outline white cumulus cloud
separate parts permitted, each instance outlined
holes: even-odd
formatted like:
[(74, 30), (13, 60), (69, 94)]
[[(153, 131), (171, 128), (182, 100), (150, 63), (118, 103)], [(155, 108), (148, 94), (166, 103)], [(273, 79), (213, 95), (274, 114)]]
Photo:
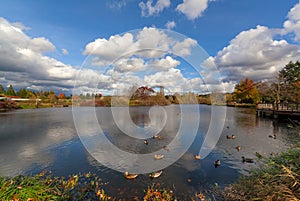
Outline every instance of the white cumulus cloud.
[(158, 14), (164, 10), (164, 9), (169, 7), (171, 3), (170, 0), (157, 0), (156, 4), (152, 6), (153, 0), (147, 0), (147, 1), (145, 4), (143, 1), (139, 3), (139, 7), (140, 7), (142, 12), (142, 16), (146, 17)]
[(196, 45), (197, 45), (197, 41), (193, 39), (189, 38), (185, 39), (184, 41), (176, 43), (173, 47), (172, 49), (173, 53), (177, 55), (182, 56), (190, 55), (191, 53), (191, 48)]
[[(25, 87), (36, 90), (57, 90), (59, 91), (72, 89), (74, 85), (74, 79), (79, 70), (52, 57), (44, 55), (44, 53), (55, 50), (57, 48), (46, 38), (42, 37), (32, 38), (23, 32), (25, 26), (20, 23), (12, 23), (3, 18), (0, 18), (0, 64), (1, 84), (4, 85), (11, 84), (16, 88)], [(82, 85), (89, 85), (88, 82), (92, 79), (82, 79), (77, 82)], [(99, 76), (99, 73), (95, 71), (89, 71), (89, 76), (95, 77)], [(86, 71), (81, 71), (84, 75)]]
[(165, 26), (166, 26), (167, 29), (173, 29), (176, 25), (177, 24), (173, 21), (168, 21)]
[(145, 27), (139, 31), (135, 34), (131, 33), (127, 33), (123, 35), (116, 35), (112, 36), (108, 39), (103, 38), (99, 38), (92, 42), (86, 45), (84, 52), (85, 55), (94, 55), (93, 64), (99, 66), (104, 66), (109, 64), (121, 56), (125, 57), (129, 57), (135, 55), (143, 56), (147, 58), (158, 58), (162, 57), (168, 53), (173, 53), (179, 56), (185, 56), (190, 54), (193, 46), (198, 43), (194, 40), (189, 38), (182, 41), (178, 40), (179, 39), (169, 37), (164, 31), (155, 28), (149, 27), (151, 28)]
[(275, 73), (277, 72), (290, 61), (297, 61), (300, 57), (300, 49), (298, 45), (290, 44), (284, 40), (277, 40), (273, 38), (278, 32), (265, 26), (257, 26), (257, 27), (249, 30), (243, 31), (230, 41), (230, 44), (222, 49), (214, 58), (210, 58), (206, 61), (206, 65), (210, 66), (213, 62), (221, 71), (223, 75), (226, 75), (226, 79), (237, 82), (241, 79), (247, 77), (256, 80), (261, 80), (273, 78)]
[(208, 0), (183, 0), (183, 3), (179, 4), (176, 9), (178, 11), (186, 15), (188, 19), (193, 20), (201, 16), (203, 12), (207, 9), (208, 5)]
[(295, 38), (293, 38), (297, 41), (300, 41), (300, 3), (298, 3), (290, 10), (288, 14), (288, 18), (287, 21), (284, 22), (284, 28), (285, 28), (284, 32), (293, 32), (295, 34)]
[(63, 48), (62, 47), (62, 52), (64, 55), (68, 55), (69, 53), (69, 51), (67, 49)]
[(111, 0), (107, 2), (106, 5), (106, 6), (112, 10), (120, 10), (122, 8), (126, 6), (126, 1), (124, 0)]
[(166, 57), (161, 59), (157, 59), (149, 63), (149, 67), (161, 70), (167, 70), (171, 68), (175, 68), (180, 65), (180, 61), (179, 61), (175, 59), (170, 56), (166, 56)]

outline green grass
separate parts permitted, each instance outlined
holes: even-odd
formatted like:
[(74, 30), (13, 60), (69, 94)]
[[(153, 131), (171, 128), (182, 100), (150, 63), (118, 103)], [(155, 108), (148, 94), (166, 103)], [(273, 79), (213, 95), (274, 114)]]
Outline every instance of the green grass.
[(99, 179), (96, 175), (92, 175), (88, 173), (81, 175), (73, 175), (66, 179), (62, 177), (58, 177), (52, 178), (41, 173), (41, 174), (33, 176), (18, 176), (11, 178), (0, 177), (0, 200), (20, 200), (31, 201), (35, 200), (39, 201), (58, 200), (87, 200), (87, 199), (104, 201), (113, 200), (111, 197), (107, 196), (102, 188), (100, 188), (101, 179)]
[(19, 108), (24, 109), (33, 109), (37, 107), (33, 104), (18, 104)]

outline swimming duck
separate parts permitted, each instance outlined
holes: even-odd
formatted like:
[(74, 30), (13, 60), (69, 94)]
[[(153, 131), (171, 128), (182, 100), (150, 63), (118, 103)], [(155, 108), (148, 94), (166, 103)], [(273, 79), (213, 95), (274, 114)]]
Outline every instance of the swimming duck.
[(244, 158), (246, 157), (242, 156), (242, 162), (245, 163), (245, 162), (248, 163), (253, 163), (254, 161), (255, 160), (248, 158)]
[(134, 179), (139, 175), (137, 174), (131, 174), (127, 172), (125, 172), (124, 175), (126, 179)]
[(269, 135), (269, 139), (270, 138), (276, 139), (276, 134), (272, 134), (274, 135)]
[(157, 178), (162, 174), (162, 170), (159, 171), (150, 173), (149, 176), (151, 178)]
[(167, 147), (166, 145), (162, 147), (164, 148), (163, 149), (167, 151), (169, 151), (168, 145)]
[(201, 158), (201, 157), (198, 153), (196, 156), (195, 154), (195, 159), (200, 160)]
[(154, 139), (162, 140), (163, 138), (159, 135), (155, 135), (151, 137)]
[(155, 154), (154, 157), (156, 160), (162, 159), (164, 156), (163, 154)]
[(238, 152), (239, 151), (241, 150), (241, 146), (237, 146), (236, 148)]
[(235, 139), (236, 136), (234, 135), (227, 135), (226, 138), (229, 139)]
[(221, 161), (220, 160), (216, 160), (214, 163), (215, 168), (216, 168), (221, 165)]
[(148, 145), (148, 140), (144, 140), (144, 144)]

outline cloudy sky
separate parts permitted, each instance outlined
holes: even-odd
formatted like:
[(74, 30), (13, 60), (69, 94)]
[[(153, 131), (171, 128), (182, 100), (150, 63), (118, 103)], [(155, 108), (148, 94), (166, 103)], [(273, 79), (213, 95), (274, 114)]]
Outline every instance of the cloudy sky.
[(202, 92), (214, 86), (219, 86), (226, 91), (231, 91), (235, 83), (247, 77), (258, 81), (272, 79), (281, 68), (290, 61), (300, 60), (300, 2), (296, 0), (177, 0), (93, 0), (83, 2), (67, 0), (56, 1), (14, 0), (0, 0), (0, 83), (4, 86), (11, 84), (17, 89), (21, 87), (37, 90), (54, 90), (58, 92), (71, 93), (74, 85), (83, 92), (93, 91), (107, 93), (112, 91), (125, 89), (133, 85), (164, 86), (172, 92), (187, 91)]

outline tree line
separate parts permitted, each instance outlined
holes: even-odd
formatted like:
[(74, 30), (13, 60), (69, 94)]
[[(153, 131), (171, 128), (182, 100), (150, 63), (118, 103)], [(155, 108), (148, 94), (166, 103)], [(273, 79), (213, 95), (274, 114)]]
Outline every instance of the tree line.
[[(234, 92), (226, 95), (226, 99), (227, 103), (246, 103), (250, 104), (265, 103), (278, 103), (285, 102), (300, 103), (300, 63), (298, 60), (296, 63), (290, 62), (279, 71), (272, 81), (264, 82), (255, 82), (251, 79), (247, 78), (243, 79), (237, 84), (235, 85)], [(38, 98), (48, 102), (55, 102), (58, 100), (71, 99), (73, 96), (67, 96), (63, 93), (57, 94), (53, 91), (34, 91), (23, 88), (19, 89), (19, 91), (15, 91), (12, 85), (8, 86), (7, 91), (0, 83), (0, 96), (18, 96), (21, 98), (28, 98), (33, 99)], [(146, 87), (136, 87), (131, 98), (136, 102), (141, 101), (141, 103), (134, 103), (137, 104), (142, 104), (146, 100), (154, 102), (158, 101), (162, 104), (168, 104), (160, 99), (156, 100), (158, 96), (150, 97), (148, 94), (154, 93), (153, 89)], [(197, 98), (199, 103), (210, 104), (210, 95), (199, 95)], [(101, 98), (102, 94), (81, 94), (73, 98)], [(165, 96), (169, 104), (176, 103), (179, 101), (178, 96), (174, 95)], [(180, 96), (184, 103), (188, 93), (183, 94), (185, 95)]]
[(58, 95), (53, 91), (52, 90), (46, 91), (37, 91), (29, 90), (25, 88), (21, 88), (17, 91), (14, 89), (12, 85), (9, 85), (5, 91), (5, 87), (4, 89), (3, 85), (0, 84), (0, 96), (9, 96), (13, 97), (16, 96), (21, 98), (30, 99), (34, 99), (38, 98), (38, 99), (54, 101), (61, 99), (70, 99), (71, 97), (72, 96), (67, 96), (63, 93), (59, 93)]
[(259, 103), (280, 103), (285, 102), (300, 103), (300, 62), (298, 61), (294, 63), (290, 61), (283, 69), (278, 72), (276, 76), (272, 81), (264, 82), (255, 82), (249, 78), (243, 79), (237, 84), (235, 86), (234, 91), (227, 101), (232, 101), (240, 103), (248, 103), (252, 104)]

